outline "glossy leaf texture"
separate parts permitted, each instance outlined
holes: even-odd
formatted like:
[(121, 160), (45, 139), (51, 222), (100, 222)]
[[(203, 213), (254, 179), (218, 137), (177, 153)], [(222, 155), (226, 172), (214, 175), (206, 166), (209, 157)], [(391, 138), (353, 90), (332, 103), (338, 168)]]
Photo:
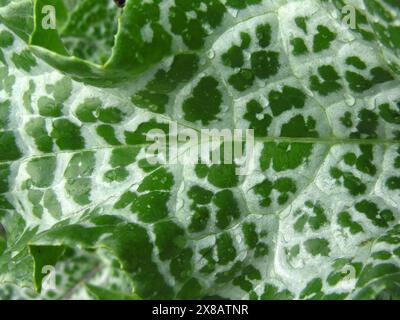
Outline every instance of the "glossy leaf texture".
[[(400, 144), (399, 5), (397, 1), (247, 0), (154, 0), (144, 1), (128, 0), (122, 10), (111, 1), (72, 1), (58, 2), (57, 29), (41, 29), (43, 6), (55, 4), (49, 0), (34, 1), (0, 1), (0, 224), (0, 298), (41, 299), (201, 299), (215, 297), (234, 299), (399, 299), (400, 295)], [(253, 129), (255, 134), (255, 160), (246, 176), (236, 175), (238, 163), (226, 164), (150, 164), (145, 157), (151, 146), (145, 135), (154, 128), (165, 132), (172, 142), (171, 125), (176, 123), (179, 129)], [(352, 4), (358, 22), (353, 30), (344, 21), (343, 7)], [(47, 266), (54, 266), (55, 288), (48, 290)], [(179, 157), (188, 152), (184, 142), (179, 144)], [(33, 15), (18, 15), (22, 7)]]

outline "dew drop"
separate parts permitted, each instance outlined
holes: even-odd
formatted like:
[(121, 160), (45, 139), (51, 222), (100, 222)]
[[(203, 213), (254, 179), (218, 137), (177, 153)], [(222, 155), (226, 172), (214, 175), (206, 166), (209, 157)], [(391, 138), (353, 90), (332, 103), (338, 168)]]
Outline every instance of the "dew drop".
[(266, 81), (260, 81), (259, 80), (258, 85), (260, 88), (264, 88), (266, 85)]
[(238, 16), (238, 11), (237, 9), (229, 8), (228, 7), (228, 11), (231, 16), (235, 18)]
[(210, 59), (214, 59), (215, 55), (215, 51), (212, 49), (210, 49), (207, 53), (208, 58)]
[(345, 103), (349, 106), (354, 106), (356, 102), (356, 101), (355, 97), (349, 94), (346, 94), (345, 97)]
[(261, 113), (260, 113), (256, 115), (257, 120), (261, 120), (260, 121), (264, 119), (265, 115)]
[(311, 97), (314, 97), (314, 92), (310, 89), (308, 87), (304, 87), (304, 90), (307, 92), (305, 93)]
[(335, 10), (331, 10), (329, 13), (331, 16), (332, 17), (335, 19), (337, 19), (339, 15), (338, 14), (337, 10), (333, 9)]
[(295, 265), (295, 268), (300, 269), (304, 267), (305, 265), (305, 261), (303, 259), (299, 259), (299, 261), (298, 259), (294, 265)]

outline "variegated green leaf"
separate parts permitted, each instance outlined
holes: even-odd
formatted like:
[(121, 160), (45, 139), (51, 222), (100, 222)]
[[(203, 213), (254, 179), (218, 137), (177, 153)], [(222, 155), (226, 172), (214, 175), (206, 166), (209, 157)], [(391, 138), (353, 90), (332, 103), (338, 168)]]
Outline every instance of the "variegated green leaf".
[[(231, 299), (399, 299), (400, 267), (400, 158), (399, 5), (396, 1), (248, 0), (157, 0), (145, 1), (127, 0), (123, 10), (110, 1), (66, 1), (36, 0), (33, 5), (0, 0), (0, 224), (0, 294), (1, 298), (116, 299), (199, 299), (216, 296)], [(175, 137), (175, 130), (200, 133), (201, 129), (255, 130), (254, 160), (246, 175), (238, 175), (239, 159), (230, 164), (174, 162), (151, 164), (146, 158), (153, 145), (147, 138), (150, 131), (164, 132), (170, 147)], [(47, 279), (43, 267), (53, 267), (59, 279), (53, 292), (32, 293), (18, 287), (40, 290)], [(43, 29), (44, 5), (56, 8), (56, 29)], [(174, 157), (180, 159), (191, 152), (182, 140)], [(346, 23), (348, 15), (343, 8), (355, 13), (356, 23), (353, 29)], [(19, 17), (21, 8), (31, 13)]]

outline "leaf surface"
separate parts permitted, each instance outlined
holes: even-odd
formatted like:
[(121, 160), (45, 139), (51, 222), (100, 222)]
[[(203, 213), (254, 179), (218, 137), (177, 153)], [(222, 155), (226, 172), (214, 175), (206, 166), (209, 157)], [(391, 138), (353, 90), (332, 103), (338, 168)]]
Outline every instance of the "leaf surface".
[[(400, 135), (399, 45), (397, 38), (399, 7), (395, 1), (357, 1), (357, 27), (352, 31), (343, 22), (341, 9), (347, 1), (232, 1), (205, 0), (191, 1), (127, 1), (122, 11), (106, 1), (64, 2), (69, 15), (63, 18), (55, 30), (40, 30), (41, 5), (52, 1), (36, 1), (34, 31), (27, 46), (15, 8), (5, 1), (0, 30), (1, 65), (0, 70), (0, 220), (6, 232), (0, 233), (0, 267), (1, 297), (24, 295), (17, 287), (40, 287), (44, 277), (41, 267), (52, 264), (68, 285), (59, 282), (52, 298), (143, 299), (198, 299), (217, 296), (229, 299), (367, 299), (399, 297)], [(145, 158), (152, 145), (145, 137), (153, 128), (165, 132), (169, 143), (174, 138), (173, 123), (180, 132), (186, 129), (253, 129), (255, 136), (255, 160), (246, 176), (235, 174), (239, 164), (189, 163), (150, 164)], [(180, 142), (176, 157), (188, 156), (187, 144)], [(53, 32), (46, 42), (44, 32)]]

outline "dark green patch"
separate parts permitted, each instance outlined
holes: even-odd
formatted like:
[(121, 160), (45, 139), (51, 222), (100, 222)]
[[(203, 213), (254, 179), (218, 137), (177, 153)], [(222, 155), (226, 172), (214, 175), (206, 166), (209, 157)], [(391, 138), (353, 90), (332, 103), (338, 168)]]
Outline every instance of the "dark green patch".
[(362, 109), (358, 114), (359, 122), (357, 125), (357, 131), (350, 134), (350, 138), (368, 138), (372, 139), (377, 138), (378, 120), (379, 119), (378, 115), (374, 112), (370, 110), (366, 109)]
[(245, 9), (247, 6), (254, 5), (258, 4), (262, 2), (262, 0), (227, 0), (226, 3), (227, 5), (236, 9)]
[(18, 160), (21, 156), (22, 155), (16, 143), (15, 133), (11, 131), (0, 131), (0, 161), (9, 161)]
[(56, 167), (57, 162), (55, 157), (45, 157), (41, 158), (37, 158), (30, 161), (27, 165), (26, 169), (31, 178), (33, 185), (40, 188), (44, 188), (49, 187), (52, 183), (54, 178), (54, 174)]
[(174, 179), (173, 175), (169, 172), (168, 172), (166, 168), (160, 168), (143, 179), (143, 180), (138, 188), (138, 192), (143, 193), (141, 192), (152, 191), (167, 191), (171, 190), (171, 189), (174, 184)]
[(296, 17), (294, 21), (298, 28), (300, 28), (306, 35), (308, 32), (307, 27), (307, 23), (308, 17), (298, 16), (300, 17)]
[(314, 300), (318, 300), (322, 298), (323, 295), (322, 290), (322, 280), (319, 278), (315, 278), (309, 282), (300, 294), (300, 299)]
[(57, 196), (53, 190), (49, 189), (44, 193), (43, 204), (44, 206), (54, 218), (59, 219), (62, 215), (62, 210), (60, 202), (58, 200)]
[(219, 165), (215, 164), (209, 168), (208, 181), (213, 185), (221, 189), (227, 188), (231, 188), (237, 186), (239, 179), (236, 173), (236, 166), (233, 164), (223, 164)]
[(129, 147), (114, 148), (112, 152), (109, 163), (113, 168), (121, 166), (125, 167), (135, 162), (136, 158), (137, 155), (140, 150), (140, 149), (135, 147), (131, 147), (127, 146)]
[(296, 38), (292, 38), (290, 42), (293, 48), (292, 52), (294, 56), (298, 56), (306, 54), (309, 52), (307, 47), (304, 41), (304, 39), (298, 37)]
[(400, 190), (400, 177), (390, 177), (386, 182), (385, 184), (389, 190)]
[(251, 249), (255, 249), (259, 241), (259, 237), (257, 232), (256, 229), (256, 225), (253, 223), (244, 223), (242, 227), (242, 230), (244, 237), (246, 245)]
[(204, 178), (208, 175), (209, 169), (209, 167), (207, 165), (203, 164), (197, 164), (195, 168), (195, 172), (198, 178)]
[(0, 33), (0, 47), (2, 48), (6, 48), (12, 45), (14, 41), (14, 37), (13, 36), (10, 32), (6, 30), (2, 30)]
[(134, 104), (141, 108), (147, 109), (156, 113), (163, 113), (166, 111), (166, 107), (169, 101), (169, 96), (179, 85), (188, 81), (193, 77), (199, 66), (199, 59), (197, 55), (193, 54), (180, 54), (175, 57), (168, 71), (161, 69), (156, 73), (153, 79), (149, 81), (144, 89), (135, 93), (131, 99)]
[(11, 110), (10, 109), (10, 101), (8, 100), (5, 101), (0, 103), (0, 130), (3, 130), (7, 128), (8, 127), (9, 115)]
[(266, 284), (264, 288), (264, 292), (261, 294), (260, 299), (263, 300), (269, 300), (267, 301), (274, 300), (291, 300), (295, 297), (294, 296), (290, 291), (286, 289), (280, 290), (275, 286), (271, 284)]
[(329, 48), (331, 44), (331, 42), (335, 40), (337, 36), (337, 34), (333, 32), (328, 28), (322, 25), (318, 25), (317, 28), (318, 33), (314, 36), (313, 43), (313, 51), (316, 53), (320, 52)]
[(238, 219), (241, 214), (238, 203), (233, 194), (231, 190), (224, 190), (217, 193), (214, 198), (213, 202), (218, 209), (216, 213), (216, 225), (219, 229), (223, 230), (230, 226), (233, 221)]
[(184, 119), (191, 122), (201, 121), (203, 125), (208, 125), (210, 122), (218, 119), (217, 116), (219, 114), (222, 102), (222, 94), (218, 88), (219, 84), (217, 80), (212, 77), (208, 76), (201, 79), (197, 86), (193, 90), (192, 97), (184, 101), (182, 108), (185, 114)]
[(255, 194), (259, 195), (263, 198), (260, 201), (260, 206), (268, 208), (272, 203), (271, 194), (273, 190), (278, 191), (280, 195), (277, 199), (278, 204), (281, 205), (285, 204), (289, 199), (290, 193), (295, 195), (297, 188), (295, 182), (290, 178), (279, 178), (273, 183), (267, 179), (261, 183), (254, 186), (254, 190)]
[(272, 166), (274, 170), (279, 172), (289, 170), (295, 169), (304, 164), (308, 162), (308, 160), (312, 153), (314, 146), (313, 144), (289, 143), (281, 143), (269, 142), (264, 144), (264, 148), (261, 155), (260, 160), (260, 165), (262, 170), (265, 171)]
[(31, 69), (37, 65), (37, 64), (36, 60), (31, 52), (27, 49), (24, 50), (18, 54), (19, 53), (13, 53), (11, 59), (17, 69), (19, 69), (23, 70), (27, 72), (31, 71)]
[[(220, 1), (214, 0), (209, 1), (203, 0), (187, 3), (177, 0), (174, 7), (173, 5), (169, 10), (169, 21), (171, 25), (171, 29), (173, 33), (181, 36), (184, 43), (189, 49), (196, 50), (203, 48), (208, 33), (206, 28), (206, 24), (213, 29), (217, 28), (221, 23), (226, 10), (224, 5)], [(189, 17), (189, 12), (196, 14), (196, 17)], [(230, 2), (237, 2), (237, 0), (230, 0)], [(206, 9), (203, 11), (203, 4)]]
[(141, 221), (147, 223), (153, 223), (163, 219), (167, 217), (169, 212), (167, 205), (170, 198), (170, 194), (166, 192), (158, 191), (154, 191), (139, 196), (135, 199), (131, 207), (131, 212), (136, 213)]
[(5, 193), (9, 190), (9, 183), (8, 179), (10, 172), (10, 166), (7, 164), (0, 164), (0, 194)]
[(112, 125), (107, 125), (103, 124), (105, 125), (100, 125), (96, 127), (96, 133), (105, 140), (106, 143), (113, 146), (120, 146), (121, 144), (116, 135), (114, 127), (110, 126)]
[(364, 231), (361, 225), (353, 220), (351, 216), (348, 212), (342, 212), (338, 214), (337, 220), (338, 224), (344, 228), (348, 228), (350, 230), (351, 234), (357, 234)]
[(38, 103), (39, 114), (45, 117), (58, 117), (62, 116), (62, 105), (56, 103), (56, 101), (51, 98), (46, 97), (43, 97), (39, 98)]
[(364, 200), (355, 205), (355, 207), (357, 211), (362, 213), (376, 226), (382, 228), (386, 228), (388, 227), (390, 222), (394, 221), (395, 218), (392, 211), (387, 209), (381, 210), (380, 210), (376, 204), (370, 201)]
[(75, 112), (77, 117), (81, 122), (85, 122), (89, 123), (98, 121), (97, 120), (96, 113), (96, 111), (102, 107), (102, 101), (98, 98), (86, 98), (83, 103), (80, 104), (77, 108)]
[[(321, 77), (314, 75), (310, 77), (310, 86), (313, 91), (317, 91), (321, 96), (327, 96), (332, 93), (340, 90), (343, 86), (339, 83), (340, 78), (333, 66), (329, 65), (323, 65), (318, 68), (318, 72)], [(322, 77), (322, 82), (321, 80)]]
[(287, 111), (293, 108), (300, 109), (304, 107), (306, 100), (306, 95), (300, 90), (296, 88), (288, 86), (284, 86), (282, 90), (278, 91), (272, 90), (268, 96), (271, 109), (274, 116), (278, 116)]
[(33, 118), (26, 124), (25, 129), (26, 133), (33, 138), (38, 149), (43, 152), (48, 152), (46, 153), (52, 152), (53, 146), (53, 140), (48, 134), (45, 121), (43, 118)]
[(323, 208), (319, 203), (312, 203), (311, 201), (307, 201), (304, 208), (308, 208), (303, 210), (299, 209), (294, 212), (294, 215), (300, 217), (296, 221), (293, 227), (296, 232), (302, 233), (308, 224), (312, 231), (316, 231), (323, 227), (327, 222), (327, 217)]
[(347, 190), (348, 188), (349, 193), (354, 196), (361, 195), (365, 193), (367, 189), (367, 186), (357, 177), (351, 172), (347, 172), (343, 171), (336, 167), (332, 167), (330, 170), (330, 176), (336, 180), (337, 184), (343, 184), (343, 185)]
[(67, 119), (58, 119), (53, 122), (53, 129), (51, 133), (51, 137), (55, 139), (58, 146), (61, 150), (76, 150), (83, 149), (85, 145), (84, 140), (80, 133), (80, 127), (73, 123)]
[(191, 188), (188, 192), (188, 194), (189, 198), (193, 200), (195, 204), (206, 205), (204, 204), (209, 204), (211, 201), (214, 193), (197, 185), (192, 187)]
[(252, 87), (255, 78), (254, 74), (252, 70), (243, 68), (237, 73), (230, 76), (228, 80), (229, 84), (234, 87), (237, 91), (243, 92)]
[(280, 136), (283, 137), (318, 137), (319, 135), (315, 129), (316, 127), (316, 123), (315, 119), (309, 116), (306, 123), (305, 118), (301, 115), (297, 115), (291, 119), (288, 123), (283, 124), (282, 127)]
[(110, 170), (108, 170), (104, 175), (104, 181), (109, 183), (116, 182), (122, 182), (126, 180), (129, 176), (129, 172), (126, 168), (122, 167), (120, 167)]
[(263, 25), (258, 25), (256, 28), (256, 36), (258, 39), (259, 45), (261, 48), (265, 48), (269, 46), (271, 42), (271, 32), (272, 34), (271, 26), (268, 24), (261, 24)]
[[(272, 121), (272, 117), (267, 114), (263, 114), (264, 109), (259, 102), (255, 100), (252, 100), (247, 103), (246, 107), (247, 111), (243, 118), (250, 122), (249, 128), (254, 130), (255, 137), (264, 137), (268, 135), (268, 129)], [(259, 115), (262, 115), (262, 118), (260, 120)]]
[(393, 124), (400, 125), (400, 103), (399, 101), (394, 109), (389, 103), (388, 103), (380, 105), (379, 108), (381, 117), (387, 122)]
[(360, 70), (364, 70), (368, 67), (367, 66), (364, 61), (362, 61), (359, 57), (355, 56), (351, 56), (346, 59), (346, 64), (349, 65), (350, 65)]
[(91, 152), (82, 152), (76, 154), (72, 157), (64, 174), (66, 179), (65, 188), (67, 192), (73, 199), (77, 203), (81, 205), (85, 205), (90, 203), (90, 194), (92, 185), (91, 178), (95, 165), (95, 155)]
[(340, 121), (344, 127), (349, 128), (353, 127), (352, 113), (348, 112), (349, 111), (345, 112), (344, 116), (340, 118)]
[(119, 109), (115, 107), (112, 107), (108, 108), (98, 109), (97, 115), (99, 120), (102, 122), (110, 124), (115, 124), (120, 123), (123, 119), (124, 113)]
[(176, 224), (170, 221), (161, 222), (154, 225), (154, 229), (155, 237), (156, 238), (155, 243), (159, 251), (159, 256), (162, 261), (170, 260), (178, 256), (185, 247), (187, 241), (185, 237), (185, 233), (183, 229)]
[(191, 208), (193, 213), (189, 227), (189, 231), (193, 233), (195, 233), (203, 231), (207, 228), (209, 222), (210, 216), (210, 210), (206, 207), (199, 207), (195, 205), (194, 204)]
[(317, 238), (314, 239), (310, 239), (304, 242), (304, 246), (307, 251), (312, 255), (315, 256), (319, 255), (324, 256), (329, 256), (330, 252), (329, 243), (330, 242), (325, 239)]
[(125, 132), (124, 131), (126, 144), (131, 145), (140, 145), (145, 144), (150, 142), (148, 140), (149, 136), (149, 132), (154, 130), (158, 130), (162, 131), (165, 136), (169, 136), (169, 125), (164, 123), (160, 123), (155, 120), (150, 120), (150, 121), (143, 123), (142, 122), (134, 132), (126, 131)]
[(244, 63), (244, 59), (243, 50), (241, 47), (235, 45), (230, 48), (227, 52), (222, 55), (222, 60), (224, 64), (224, 65), (228, 66), (232, 68), (237, 68), (242, 67)]
[(277, 74), (280, 68), (279, 56), (279, 52), (269, 51), (265, 51), (263, 50), (252, 53), (250, 61), (251, 61), (251, 67), (255, 75), (256, 76), (261, 79), (266, 79)]
[(192, 273), (193, 266), (192, 265), (192, 259), (193, 253), (192, 249), (188, 248), (186, 248), (180, 252), (178, 256), (173, 259), (172, 260), (170, 264), (170, 270), (175, 279), (181, 282), (185, 281), (189, 279)]
[(218, 262), (221, 265), (226, 265), (235, 260), (237, 252), (236, 251), (235, 247), (234, 247), (232, 238), (228, 233), (224, 233), (217, 238), (216, 243), (217, 250)]

